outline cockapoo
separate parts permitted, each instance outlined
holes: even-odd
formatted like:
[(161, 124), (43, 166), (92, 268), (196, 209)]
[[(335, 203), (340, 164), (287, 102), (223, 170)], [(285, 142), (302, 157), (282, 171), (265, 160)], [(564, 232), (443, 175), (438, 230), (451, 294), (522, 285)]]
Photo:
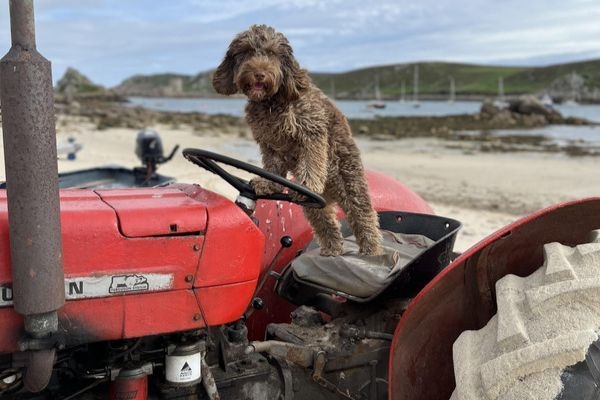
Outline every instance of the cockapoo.
[[(253, 25), (246, 31), (239, 33), (230, 44), (223, 61), (218, 67), (213, 78), (213, 86), (218, 93), (226, 95), (241, 93), (247, 96), (246, 117), (254, 138), (259, 143), (264, 169), (284, 177), (290, 172), (297, 182), (324, 197), (327, 203), (325, 208), (319, 209), (304, 207), (304, 213), (311, 225), (319, 243), (322, 256), (337, 256), (343, 252), (343, 240), (339, 223), (336, 217), (336, 202), (345, 213), (358, 244), (360, 253), (366, 255), (379, 255), (383, 252), (378, 217), (372, 206), (359, 150), (353, 139), (350, 127), (344, 115), (312, 82), (307, 71), (300, 68), (286, 37), (269, 26)], [(281, 186), (262, 178), (253, 178), (251, 184), (258, 194), (268, 194), (282, 190)]]

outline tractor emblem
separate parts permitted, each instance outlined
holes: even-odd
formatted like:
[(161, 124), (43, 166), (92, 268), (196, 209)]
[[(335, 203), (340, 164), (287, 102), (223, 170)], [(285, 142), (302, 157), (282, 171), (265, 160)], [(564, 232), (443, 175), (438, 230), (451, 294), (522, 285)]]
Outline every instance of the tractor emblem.
[(117, 293), (149, 290), (149, 285), (146, 277), (141, 275), (119, 275), (117, 276), (113, 276), (109, 290), (109, 293)]

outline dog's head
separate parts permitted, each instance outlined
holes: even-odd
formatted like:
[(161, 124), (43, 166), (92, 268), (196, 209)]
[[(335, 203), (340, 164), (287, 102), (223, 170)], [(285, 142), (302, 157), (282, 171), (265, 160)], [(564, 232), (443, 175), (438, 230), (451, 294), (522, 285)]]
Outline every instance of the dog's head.
[(217, 69), (213, 78), (213, 86), (218, 93), (228, 95), (240, 92), (244, 94), (252, 101), (262, 101), (272, 98), (276, 95), (280, 95), (287, 101), (297, 99), (302, 91), (309, 87), (310, 82), (307, 71), (300, 68), (298, 63), (294, 57), (292, 49), (286, 37), (269, 26), (263, 25), (253, 25), (248, 30), (238, 34), (230, 44), (224, 59)]

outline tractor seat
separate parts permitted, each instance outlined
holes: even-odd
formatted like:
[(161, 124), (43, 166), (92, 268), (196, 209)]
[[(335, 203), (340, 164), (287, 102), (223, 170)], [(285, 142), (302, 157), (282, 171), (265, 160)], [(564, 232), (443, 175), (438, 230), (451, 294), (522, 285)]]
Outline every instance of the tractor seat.
[[(458, 221), (434, 215), (387, 211), (379, 213), (381, 231), (384, 241), (384, 254), (379, 256), (369, 256), (359, 255), (355, 236), (344, 236), (344, 251), (342, 255), (334, 257), (321, 256), (319, 247), (315, 247), (298, 256), (284, 272), (278, 290), (280, 294), (296, 304), (309, 304), (312, 297), (322, 294), (334, 294), (356, 302), (367, 302), (385, 294), (396, 296), (409, 297), (418, 291), (450, 262), (453, 255), (452, 248), (458, 231), (461, 225)], [(343, 231), (351, 233), (347, 227)]]
[(433, 240), (425, 236), (416, 234), (405, 234), (382, 230), (384, 241), (384, 254), (379, 256), (369, 256), (359, 255), (356, 240), (353, 236), (344, 239), (344, 251), (341, 256), (333, 257), (320, 256), (318, 248), (301, 255), (291, 264), (297, 279), (315, 285), (326, 287), (337, 292), (341, 292), (357, 298), (368, 298), (390, 283), (415, 258), (434, 244)]

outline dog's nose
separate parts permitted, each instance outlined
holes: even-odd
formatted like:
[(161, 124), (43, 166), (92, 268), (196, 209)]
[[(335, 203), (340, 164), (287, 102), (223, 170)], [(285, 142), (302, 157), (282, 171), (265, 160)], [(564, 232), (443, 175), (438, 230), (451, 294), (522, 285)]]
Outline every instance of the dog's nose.
[(256, 80), (261, 81), (265, 79), (265, 73), (261, 71), (253, 73)]

